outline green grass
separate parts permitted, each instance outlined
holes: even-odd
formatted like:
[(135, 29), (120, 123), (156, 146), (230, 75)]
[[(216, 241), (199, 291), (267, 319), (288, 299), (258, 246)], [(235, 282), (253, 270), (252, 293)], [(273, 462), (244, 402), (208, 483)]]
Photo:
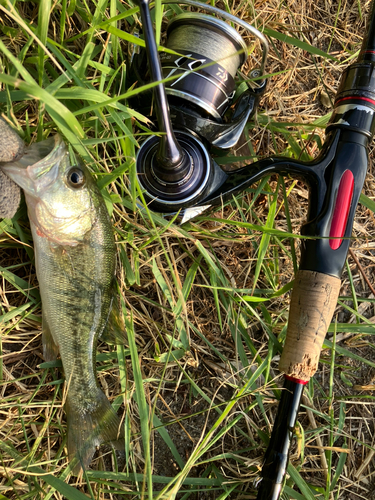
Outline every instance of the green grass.
[[(24, 203), (13, 219), (0, 221), (1, 278), (0, 351), (0, 500), (109, 498), (154, 499), (197, 499), (254, 498), (253, 481), (258, 477), (280, 395), (280, 378), (277, 366), (286, 331), (290, 291), (299, 256), (299, 230), (307, 211), (306, 186), (292, 179), (267, 177), (233, 200), (180, 226), (177, 219), (168, 220), (138, 204), (142, 198), (135, 177), (135, 156), (141, 141), (149, 134), (149, 119), (127, 105), (127, 98), (146, 89), (126, 89), (127, 41), (142, 44), (130, 31), (138, 20), (137, 9), (116, 0), (83, 1), (67, 0), (30, 2), (4, 0), (0, 2), (0, 112), (28, 143), (60, 132), (73, 153), (80, 155), (93, 172), (112, 216), (118, 251), (118, 281), (129, 340), (127, 347), (98, 346), (98, 379), (122, 417), (126, 438), (123, 458), (103, 447), (83, 478), (72, 477), (66, 451), (66, 424), (62, 405), (64, 381), (60, 363), (44, 363), (41, 356), (41, 321), (40, 298), (33, 262), (32, 241)], [(373, 391), (362, 387), (371, 386), (374, 372), (373, 309), (375, 302), (354, 263), (348, 258), (334, 323), (330, 326), (318, 373), (305, 390), (311, 413), (302, 408), (283, 498), (327, 500), (368, 497), (373, 479), (371, 463), (360, 468), (373, 451)], [(318, 96), (322, 89), (333, 97), (342, 70), (351, 62), (359, 49), (366, 13), (365, 2), (326, 11), (324, 2), (287, 5), (282, 1), (254, 2), (236, 2), (233, 11), (269, 34), (271, 53), (266, 70), (270, 77), (269, 87), (255, 121), (247, 126), (249, 154), (241, 158), (232, 151), (216, 159), (223, 166), (273, 153), (306, 160), (318, 154), (331, 111), (320, 104)], [(370, 169), (356, 220), (353, 245), (370, 279), (373, 275), (371, 247), (375, 206), (371, 193), (374, 172)], [(165, 21), (175, 15), (172, 5), (158, 6), (155, 16), (157, 33), (164, 33)]]

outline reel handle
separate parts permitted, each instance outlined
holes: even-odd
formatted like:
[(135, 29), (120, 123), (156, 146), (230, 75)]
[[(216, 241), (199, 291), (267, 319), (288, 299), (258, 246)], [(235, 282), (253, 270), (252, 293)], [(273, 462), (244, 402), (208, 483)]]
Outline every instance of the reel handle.
[[(163, 84), (159, 83), (154, 89), (155, 107), (158, 125), (163, 134), (160, 138), (159, 146), (156, 156), (156, 167), (160, 165), (165, 172), (157, 172), (161, 178), (166, 177), (165, 181), (174, 181), (168, 177), (168, 172), (171, 176), (176, 175), (176, 168), (183, 163), (184, 153), (177, 140), (173, 131), (172, 126), (166, 92)], [(153, 81), (160, 82), (163, 80), (163, 76), (151, 19), (149, 4), (149, 0), (135, 0), (134, 3), (139, 7), (144, 33), (148, 64)]]

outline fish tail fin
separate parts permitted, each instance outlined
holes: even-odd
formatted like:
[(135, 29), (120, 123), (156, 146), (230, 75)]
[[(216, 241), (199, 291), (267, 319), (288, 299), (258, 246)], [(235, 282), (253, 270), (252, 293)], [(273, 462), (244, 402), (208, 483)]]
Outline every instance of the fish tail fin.
[(77, 462), (72, 472), (77, 475), (81, 468), (87, 469), (92, 459), (97, 447), (104, 443), (110, 444), (115, 448), (120, 450), (124, 449), (123, 431), (120, 419), (112, 407), (102, 390), (98, 388), (98, 392), (90, 408), (90, 405), (83, 411), (77, 407), (77, 401), (69, 400), (69, 394), (66, 403), (66, 411), (68, 427), (68, 453), (70, 462)]

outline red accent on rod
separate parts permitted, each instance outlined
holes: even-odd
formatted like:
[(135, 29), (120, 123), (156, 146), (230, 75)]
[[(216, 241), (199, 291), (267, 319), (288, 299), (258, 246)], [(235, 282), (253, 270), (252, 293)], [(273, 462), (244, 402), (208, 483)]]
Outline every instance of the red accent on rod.
[(342, 175), (336, 199), (329, 236), (337, 239), (330, 239), (330, 247), (334, 250), (338, 249), (342, 242), (342, 238), (345, 232), (349, 212), (354, 188), (354, 176), (350, 170), (346, 170)]
[(308, 383), (308, 379), (307, 381), (300, 379), (295, 378), (291, 376), (284, 374), (284, 377), (289, 380), (296, 383), (303, 385), (305, 385)]
[(342, 101), (351, 100), (355, 99), (358, 100), (363, 100), (369, 102), (375, 106), (375, 100), (368, 98), (364, 97), (352, 96), (347, 96), (349, 97), (340, 98), (337, 102), (336, 100), (335, 106)]

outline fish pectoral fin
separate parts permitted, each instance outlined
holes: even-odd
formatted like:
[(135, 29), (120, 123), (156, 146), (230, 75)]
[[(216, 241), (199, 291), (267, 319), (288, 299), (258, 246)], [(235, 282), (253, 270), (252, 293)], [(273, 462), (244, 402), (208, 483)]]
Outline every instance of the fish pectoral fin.
[(120, 419), (112, 407), (102, 390), (98, 388), (98, 392), (93, 400), (92, 409), (87, 403), (85, 411), (80, 411), (77, 400), (68, 396), (66, 404), (66, 411), (68, 427), (68, 453), (70, 462), (77, 462), (73, 470), (73, 474), (78, 474), (81, 468), (87, 469), (99, 444), (107, 443), (120, 450), (124, 450), (124, 433)]
[(43, 352), (43, 356), (45, 361), (53, 361), (57, 359), (59, 353), (59, 349), (53, 338), (52, 334), (47, 321), (43, 313), (42, 314), (42, 334)]
[(100, 339), (109, 344), (122, 345), (127, 345), (128, 342), (125, 325), (122, 312), (120, 308), (119, 299), (118, 293), (114, 292), (112, 299), (110, 311), (106, 325), (100, 337)]

